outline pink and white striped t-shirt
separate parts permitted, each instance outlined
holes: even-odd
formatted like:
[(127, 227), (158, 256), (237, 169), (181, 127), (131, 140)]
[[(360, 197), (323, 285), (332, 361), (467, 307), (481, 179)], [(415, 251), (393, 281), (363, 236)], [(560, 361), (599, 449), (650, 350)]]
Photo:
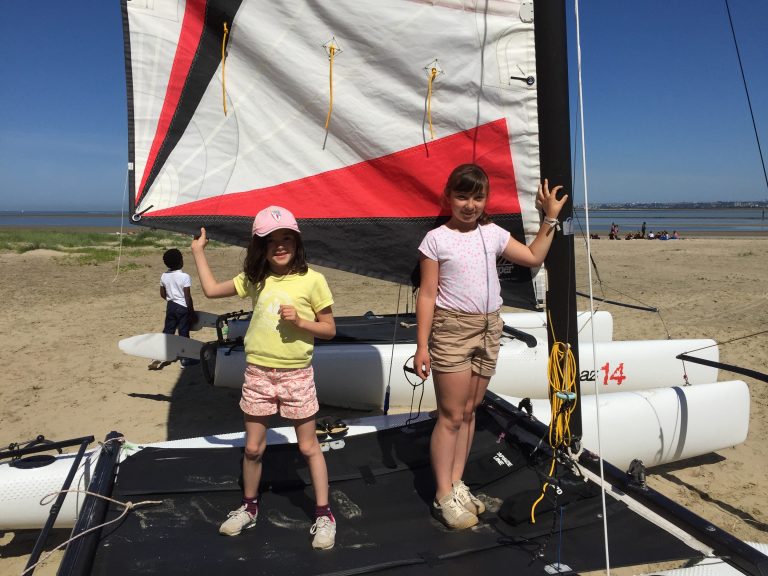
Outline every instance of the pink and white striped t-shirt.
[(438, 291), (436, 301), (437, 307), (468, 313), (479, 314), (493, 312), (499, 309), (503, 302), (500, 294), (501, 290), (495, 261), (502, 253), (510, 238), (510, 232), (492, 223), (482, 226), (478, 226), (470, 232), (459, 232), (443, 225), (427, 233), (418, 250), (426, 257), (439, 263)]

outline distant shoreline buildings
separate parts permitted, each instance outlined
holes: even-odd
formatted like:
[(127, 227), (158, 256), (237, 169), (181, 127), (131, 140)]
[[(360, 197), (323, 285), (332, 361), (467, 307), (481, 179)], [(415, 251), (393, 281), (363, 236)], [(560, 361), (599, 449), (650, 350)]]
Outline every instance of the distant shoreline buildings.
[[(590, 210), (664, 210), (673, 209), (678, 210), (701, 209), (764, 209), (768, 208), (768, 202), (762, 201), (713, 201), (708, 202), (644, 202), (618, 203), (590, 203)], [(585, 208), (584, 204), (578, 204), (573, 207), (582, 210)]]

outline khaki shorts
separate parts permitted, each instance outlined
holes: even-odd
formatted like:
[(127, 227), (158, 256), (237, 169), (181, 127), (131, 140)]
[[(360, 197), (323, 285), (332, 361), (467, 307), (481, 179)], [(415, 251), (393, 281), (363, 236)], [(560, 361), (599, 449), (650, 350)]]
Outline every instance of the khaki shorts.
[(319, 409), (314, 380), (312, 366), (304, 368), (292, 369), (271, 368), (248, 364), (246, 368), (240, 406), (243, 412), (252, 416), (265, 416), (277, 413), (278, 409), (282, 417), (295, 420), (309, 417), (315, 414)]
[(429, 346), (432, 369), (441, 372), (458, 372), (471, 368), (476, 373), (486, 377), (494, 376), (499, 350), (503, 323), (498, 311), (487, 314), (471, 314), (435, 308)]

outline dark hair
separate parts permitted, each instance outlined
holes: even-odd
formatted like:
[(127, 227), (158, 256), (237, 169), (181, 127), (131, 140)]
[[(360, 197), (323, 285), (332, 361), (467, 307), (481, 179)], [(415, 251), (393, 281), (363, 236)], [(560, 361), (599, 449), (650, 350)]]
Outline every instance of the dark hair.
[[(263, 283), (270, 271), (269, 265), (266, 257), (267, 237), (260, 237), (254, 234), (247, 249), (243, 265), (243, 270), (247, 278), (251, 283), (260, 288), (263, 287)], [(290, 230), (289, 231), (294, 237), (296, 246), (296, 250), (294, 258), (291, 263), (290, 274), (306, 274), (308, 268), (306, 260), (306, 251), (300, 234)]]
[[(449, 176), (444, 189), (443, 195), (445, 200), (449, 200), (452, 192), (461, 192), (471, 194), (476, 194), (484, 190), (487, 195), (490, 193), (489, 180), (487, 173), (478, 164), (463, 164), (456, 167)], [(478, 219), (479, 224), (484, 225), (491, 222), (489, 215), (484, 211)]]
[(181, 252), (177, 249), (173, 248), (166, 251), (163, 255), (163, 261), (166, 266), (171, 270), (175, 271), (181, 269), (183, 266), (183, 257)]

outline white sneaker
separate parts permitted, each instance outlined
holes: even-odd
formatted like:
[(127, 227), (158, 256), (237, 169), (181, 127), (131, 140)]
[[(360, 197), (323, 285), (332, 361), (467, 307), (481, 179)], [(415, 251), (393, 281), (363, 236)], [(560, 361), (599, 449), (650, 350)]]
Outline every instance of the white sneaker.
[(310, 529), (310, 534), (314, 535), (312, 546), (315, 549), (332, 549), (335, 543), (336, 523), (327, 516), (319, 516)]
[(471, 493), (468, 487), (461, 480), (453, 483), (453, 493), (456, 498), (467, 511), (477, 516), (485, 512), (486, 508), (482, 501)]
[(453, 492), (443, 497), (439, 502), (433, 502), (432, 508), (432, 512), (435, 517), (448, 527), (454, 529), (463, 529), (468, 528), (477, 524), (478, 520), (477, 516), (466, 509), (458, 500)]
[(240, 534), (243, 530), (251, 528), (256, 525), (257, 514), (252, 514), (247, 511), (245, 503), (241, 507), (228, 513), (228, 519), (219, 527), (219, 533), (228, 536), (235, 536)]

